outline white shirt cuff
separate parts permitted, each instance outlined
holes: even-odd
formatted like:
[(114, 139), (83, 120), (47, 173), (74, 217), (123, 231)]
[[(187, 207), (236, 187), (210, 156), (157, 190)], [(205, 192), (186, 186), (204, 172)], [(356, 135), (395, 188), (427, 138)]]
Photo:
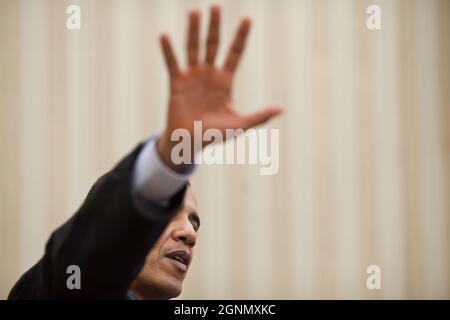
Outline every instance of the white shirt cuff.
[(169, 199), (185, 186), (195, 169), (195, 164), (187, 165), (185, 173), (179, 173), (174, 171), (165, 165), (161, 159), (157, 149), (158, 135), (153, 135), (148, 140), (140, 152), (136, 161), (133, 173), (133, 194), (137, 195), (139, 198), (144, 199), (158, 205), (164, 206), (168, 204)]

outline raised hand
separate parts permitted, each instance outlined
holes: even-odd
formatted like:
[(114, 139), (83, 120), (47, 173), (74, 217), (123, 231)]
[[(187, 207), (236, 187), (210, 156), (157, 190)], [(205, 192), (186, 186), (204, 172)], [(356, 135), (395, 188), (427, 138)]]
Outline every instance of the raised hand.
[(170, 77), (170, 93), (168, 113), (166, 128), (160, 138), (158, 148), (164, 162), (172, 167), (170, 159), (170, 151), (173, 144), (170, 140), (170, 136), (174, 129), (183, 128), (189, 130), (193, 136), (194, 121), (202, 121), (203, 131), (212, 128), (219, 129), (225, 135), (225, 129), (247, 129), (265, 122), (280, 113), (282, 109), (277, 106), (269, 107), (261, 111), (248, 115), (241, 115), (234, 109), (232, 101), (232, 89), (234, 76), (244, 50), (251, 23), (250, 18), (244, 18), (240, 24), (223, 66), (219, 67), (215, 66), (215, 61), (219, 46), (220, 22), (220, 10), (219, 6), (212, 6), (210, 14), (210, 23), (206, 46), (206, 53), (204, 59), (199, 58), (199, 43), (200, 13), (194, 10), (190, 12), (187, 47), (187, 57), (188, 65), (185, 70), (180, 69), (168, 36), (163, 34), (160, 39), (164, 56)]

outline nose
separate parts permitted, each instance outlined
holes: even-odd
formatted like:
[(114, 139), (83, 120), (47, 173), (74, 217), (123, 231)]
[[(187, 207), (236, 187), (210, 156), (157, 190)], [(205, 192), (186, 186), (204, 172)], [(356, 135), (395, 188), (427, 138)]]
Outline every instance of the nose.
[(187, 217), (186, 219), (180, 219), (176, 225), (176, 226), (173, 231), (172, 236), (175, 241), (179, 241), (183, 242), (186, 246), (194, 247), (196, 242), (197, 234), (193, 226)]

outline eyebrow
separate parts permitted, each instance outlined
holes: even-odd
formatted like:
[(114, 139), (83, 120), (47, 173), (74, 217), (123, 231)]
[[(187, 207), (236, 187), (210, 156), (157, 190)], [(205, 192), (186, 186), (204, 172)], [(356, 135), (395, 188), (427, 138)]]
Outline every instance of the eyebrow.
[(194, 211), (189, 214), (189, 220), (194, 220), (194, 221), (197, 225), (197, 229), (200, 228), (200, 218), (197, 212), (195, 211)]

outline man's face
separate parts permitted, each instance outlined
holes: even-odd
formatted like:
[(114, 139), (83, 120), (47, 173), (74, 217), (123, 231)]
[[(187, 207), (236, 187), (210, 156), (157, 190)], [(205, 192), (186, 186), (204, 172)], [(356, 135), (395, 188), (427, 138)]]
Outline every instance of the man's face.
[(197, 204), (196, 199), (190, 187), (188, 187), (183, 201), (183, 205), (179, 212), (174, 216), (159, 239), (149, 252), (146, 258), (146, 262), (132, 285), (132, 290), (134, 294), (143, 299), (170, 299), (176, 297), (181, 293), (182, 287), (182, 283), (185, 277), (193, 256), (193, 249), (195, 245), (197, 236), (197, 231), (200, 225), (200, 221), (197, 212)]

